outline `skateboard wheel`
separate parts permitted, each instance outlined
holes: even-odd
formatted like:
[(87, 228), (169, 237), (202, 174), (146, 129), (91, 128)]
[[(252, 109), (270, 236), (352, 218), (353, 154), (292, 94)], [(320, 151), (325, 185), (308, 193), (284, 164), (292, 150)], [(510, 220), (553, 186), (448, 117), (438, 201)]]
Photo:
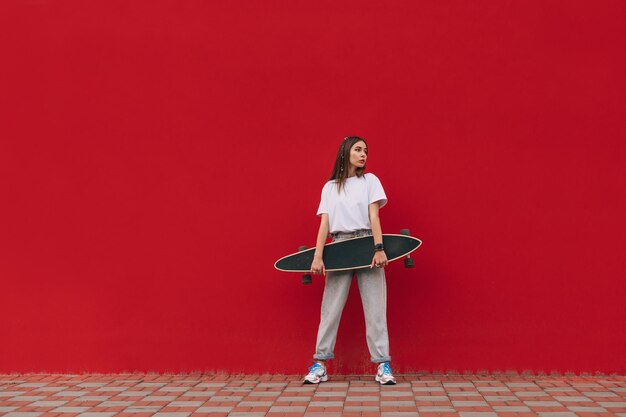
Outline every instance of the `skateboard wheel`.
[(410, 234), (410, 233), (409, 229), (401, 229), (400, 232), (401, 235), (404, 235), (409, 236)]
[(405, 257), (404, 264), (405, 268), (413, 268), (414, 266), (414, 260), (412, 258), (408, 257), (406, 259)]
[(304, 246), (299, 246), (298, 249), (298, 251), (303, 251), (307, 249), (307, 246), (303, 245)]
[(305, 285), (311, 284), (312, 282), (312, 276), (309, 274), (304, 274), (302, 277), (302, 283)]

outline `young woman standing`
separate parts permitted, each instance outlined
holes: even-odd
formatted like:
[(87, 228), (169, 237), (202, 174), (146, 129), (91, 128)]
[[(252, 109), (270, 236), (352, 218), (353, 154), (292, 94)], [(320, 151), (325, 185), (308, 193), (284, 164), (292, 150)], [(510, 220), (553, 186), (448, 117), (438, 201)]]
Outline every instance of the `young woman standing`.
[[(381, 384), (396, 384), (390, 365), (389, 346), (386, 317), (386, 286), (384, 268), (388, 261), (383, 247), (382, 232), (379, 217), (379, 209), (387, 203), (386, 195), (378, 178), (373, 174), (365, 172), (368, 150), (365, 140), (356, 136), (351, 136), (344, 139), (339, 149), (331, 177), (322, 189), (321, 200), (317, 213), (321, 220), (311, 272), (326, 275), (316, 347), (316, 351), (313, 357), (315, 361), (303, 383), (315, 384), (328, 380), (325, 361), (334, 358), (334, 350), (340, 318), (347, 298), (353, 275), (356, 274), (358, 286), (362, 301), (366, 324), (366, 339), (372, 362), (379, 365), (374, 379)], [(362, 236), (373, 236), (375, 253), (370, 268), (326, 273), (323, 258), (324, 246), (329, 233), (335, 241)]]

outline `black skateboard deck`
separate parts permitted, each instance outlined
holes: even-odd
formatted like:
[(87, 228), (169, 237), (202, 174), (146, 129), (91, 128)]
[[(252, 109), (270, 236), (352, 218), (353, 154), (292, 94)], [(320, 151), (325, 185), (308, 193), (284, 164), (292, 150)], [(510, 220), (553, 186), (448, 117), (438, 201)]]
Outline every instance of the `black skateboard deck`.
[[(363, 236), (329, 243), (325, 245), (323, 253), (323, 261), (327, 272), (355, 269), (370, 268), (374, 254), (374, 241), (372, 236)], [(389, 262), (408, 255), (419, 247), (422, 243), (419, 239), (403, 234), (383, 234), (383, 240), (384, 250)], [(315, 248), (311, 248), (280, 258), (274, 265), (277, 270), (288, 272), (309, 272), (312, 264)], [(405, 266), (410, 267), (413, 263), (405, 263)]]

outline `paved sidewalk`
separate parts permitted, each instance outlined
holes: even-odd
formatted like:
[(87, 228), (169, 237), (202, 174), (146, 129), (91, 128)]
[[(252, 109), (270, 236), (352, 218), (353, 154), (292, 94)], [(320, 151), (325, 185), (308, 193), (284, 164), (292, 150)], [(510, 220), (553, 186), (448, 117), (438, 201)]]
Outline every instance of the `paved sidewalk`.
[(301, 376), (263, 375), (208, 375), (204, 374), (164, 375), (157, 374), (69, 375), (29, 374), (25, 375), (0, 375), (0, 416), (5, 417), (195, 417), (214, 416), (247, 417), (414, 417), (505, 417), (522, 416), (557, 417), (626, 416), (626, 376), (466, 375), (400, 375), (396, 386), (380, 386), (369, 376), (331, 376), (331, 381), (315, 386), (301, 384)]

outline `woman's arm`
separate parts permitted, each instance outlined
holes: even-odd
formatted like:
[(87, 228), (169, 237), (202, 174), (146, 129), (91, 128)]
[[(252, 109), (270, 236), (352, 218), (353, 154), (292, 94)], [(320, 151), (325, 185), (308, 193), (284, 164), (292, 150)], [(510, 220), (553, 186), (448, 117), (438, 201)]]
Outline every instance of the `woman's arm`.
[(329, 227), (328, 213), (321, 213), (321, 220), (316, 243), (316, 247), (312, 264), (311, 268), (311, 272), (317, 274), (321, 274), (325, 275), (325, 267), (323, 263), (323, 254), (324, 246), (328, 237)]
[[(379, 215), (379, 202), (375, 202), (369, 205), (369, 215), (370, 223), (372, 227), (372, 232), (374, 240), (374, 244), (383, 243), (382, 232)], [(372, 263), (370, 267), (378, 266), (383, 267), (387, 265), (388, 261), (386, 255), (384, 251), (376, 251), (373, 258)]]

